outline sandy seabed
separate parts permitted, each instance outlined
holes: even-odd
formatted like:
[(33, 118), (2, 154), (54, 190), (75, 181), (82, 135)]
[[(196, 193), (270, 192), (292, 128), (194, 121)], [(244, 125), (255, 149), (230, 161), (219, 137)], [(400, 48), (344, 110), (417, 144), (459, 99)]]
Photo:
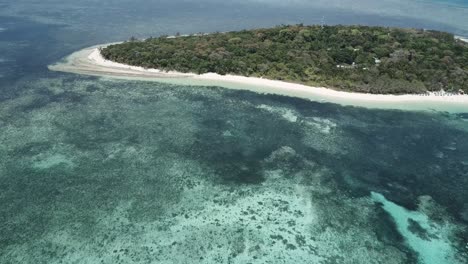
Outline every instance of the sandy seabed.
[(60, 62), (49, 66), (49, 70), (99, 76), (166, 82), (187, 85), (212, 86), (220, 86), (233, 89), (248, 90), (261, 93), (282, 95), (307, 99), (314, 101), (336, 103), (344, 105), (349, 105), (372, 108), (398, 109), (409, 110), (430, 110), (454, 112), (468, 112), (468, 95), (454, 95), (439, 93), (433, 93), (422, 95), (384, 95), (344, 92), (322, 87), (314, 87), (281, 81), (252, 77), (229, 75), (221, 75), (214, 73), (208, 73), (200, 75), (192, 73), (183, 73), (171, 71), (167, 72), (156, 69), (146, 69), (142, 67), (126, 65), (107, 60), (102, 56), (99, 49), (110, 44), (105, 44), (91, 47), (75, 52)]

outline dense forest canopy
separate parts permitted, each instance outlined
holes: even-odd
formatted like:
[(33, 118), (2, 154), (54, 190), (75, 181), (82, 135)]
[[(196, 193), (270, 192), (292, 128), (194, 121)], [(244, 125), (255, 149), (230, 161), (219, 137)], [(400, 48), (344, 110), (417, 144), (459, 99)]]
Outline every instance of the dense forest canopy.
[(231, 74), (289, 81), (314, 86), (324, 86), (345, 91), (398, 94), (445, 90), (458, 93), (462, 88), (468, 92), (468, 44), (454, 38), (453, 34), (427, 30), (361, 26), (312, 26), (294, 25), (232, 32), (194, 35), (188, 36), (149, 38), (143, 41), (132, 39), (127, 42), (106, 47), (101, 52), (106, 59), (132, 65), (183, 72)]

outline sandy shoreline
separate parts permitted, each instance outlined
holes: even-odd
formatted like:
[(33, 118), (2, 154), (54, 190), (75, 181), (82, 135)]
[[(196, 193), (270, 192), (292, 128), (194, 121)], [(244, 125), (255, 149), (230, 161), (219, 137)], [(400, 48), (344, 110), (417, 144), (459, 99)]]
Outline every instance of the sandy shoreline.
[(455, 38), (464, 42), (467, 42), (468, 44), (468, 37), (456, 36), (455, 37)]
[(131, 66), (106, 60), (100, 55), (99, 48), (107, 45), (100, 45), (81, 50), (72, 54), (57, 64), (49, 66), (49, 70), (100, 76), (105, 76), (129, 79), (150, 80), (190, 85), (219, 86), (234, 89), (250, 90), (261, 93), (277, 94), (307, 99), (315, 101), (327, 102), (375, 108), (386, 108), (416, 110), (437, 110), (453, 112), (468, 112), (468, 95), (439, 95), (435, 92), (428, 95), (386, 95), (355, 93), (339, 91), (321, 87), (314, 87), (280, 81), (258, 78), (210, 73), (199, 75), (190, 73), (166, 72), (155, 69), (145, 69), (141, 67)]

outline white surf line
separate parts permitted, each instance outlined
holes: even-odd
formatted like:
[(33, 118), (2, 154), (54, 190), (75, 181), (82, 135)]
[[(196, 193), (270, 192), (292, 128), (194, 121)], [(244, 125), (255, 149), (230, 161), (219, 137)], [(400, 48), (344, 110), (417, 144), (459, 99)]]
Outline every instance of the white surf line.
[(467, 42), (468, 44), (468, 37), (459, 36), (455, 36), (455, 39), (462, 40), (460, 41)]
[[(405, 239), (407, 243), (412, 249), (418, 253), (421, 263), (426, 264), (439, 264), (443, 263), (452, 264), (458, 264), (459, 262), (455, 260), (454, 255), (455, 250), (452, 246), (449, 240), (450, 227), (447, 225), (440, 225), (431, 221), (427, 215), (421, 212), (415, 211), (410, 211), (388, 200), (382, 195), (378, 193), (372, 192), (371, 195), (372, 200), (382, 204), (384, 209), (394, 220), (398, 230)], [(427, 237), (422, 238), (413, 232), (410, 231), (410, 225), (412, 221), (418, 224), (427, 233)]]

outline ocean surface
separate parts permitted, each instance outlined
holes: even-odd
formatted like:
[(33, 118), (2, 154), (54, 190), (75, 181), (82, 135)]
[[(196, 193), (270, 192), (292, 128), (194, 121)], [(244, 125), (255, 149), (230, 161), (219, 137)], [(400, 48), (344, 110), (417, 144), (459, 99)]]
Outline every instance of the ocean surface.
[(0, 0), (0, 263), (339, 263), (380, 263), (451, 264), (468, 263), (468, 113), (427, 111), (377, 110), (220, 88), (100, 78), (47, 71), (47, 66), (84, 47), (136, 37), (158, 36), (164, 34), (222, 31), (296, 23), (362, 24), (413, 27), (444, 30), (468, 37), (468, 5), (466, 1), (402, 1), (398, 0), (316, 1), (274, 1), (252, 0), (230, 1), (178, 1), (109, 0), (57, 1)]

